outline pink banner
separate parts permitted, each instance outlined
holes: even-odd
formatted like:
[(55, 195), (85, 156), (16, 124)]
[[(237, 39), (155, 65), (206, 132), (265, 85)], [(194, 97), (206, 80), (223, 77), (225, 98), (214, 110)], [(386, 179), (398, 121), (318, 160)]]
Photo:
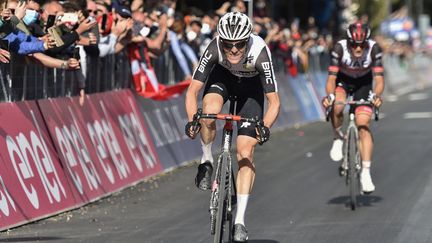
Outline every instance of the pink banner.
[(63, 211), (82, 204), (81, 200), (74, 197), (72, 190), (66, 179), (62, 169), (41, 115), (35, 102), (20, 102), (16, 103), (0, 103), (0, 121), (1, 125), (0, 138), (0, 152), (1, 156), (0, 167), (0, 229), (4, 229)]
[(142, 116), (139, 111), (134, 98), (129, 91), (116, 91), (107, 93), (88, 95), (82, 107), (80, 106), (77, 98), (65, 98), (39, 101), (40, 108), (53, 141), (66, 172), (66, 176), (75, 186), (77, 195), (85, 201), (92, 201), (137, 182), (162, 170), (162, 168), (152, 142), (144, 125)]

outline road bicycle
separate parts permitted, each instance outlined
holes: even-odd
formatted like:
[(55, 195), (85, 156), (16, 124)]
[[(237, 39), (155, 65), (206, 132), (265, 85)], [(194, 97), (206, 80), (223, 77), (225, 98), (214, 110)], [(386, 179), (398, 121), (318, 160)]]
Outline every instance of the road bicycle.
[[(242, 122), (247, 122), (253, 124), (258, 127), (263, 125), (262, 121), (257, 118), (247, 118), (235, 115), (236, 105), (236, 101), (233, 97), (230, 104), (230, 110), (229, 114), (203, 114), (202, 109), (198, 109), (197, 113), (194, 116), (193, 120), (196, 124), (201, 119), (207, 119), (224, 120), (225, 122), (222, 139), (221, 151), (218, 157), (216, 165), (216, 170), (211, 188), (210, 205), (209, 209), (211, 221), (210, 224), (211, 234), (214, 235), (214, 243), (223, 243), (224, 237), (228, 239), (228, 243), (233, 241), (233, 210), (236, 203), (236, 193), (235, 180), (232, 163), (231, 149), (233, 129), (233, 121)], [(262, 137), (261, 130), (257, 129), (258, 133), (258, 137)], [(224, 235), (224, 233), (229, 233)]]
[[(361, 187), (360, 180), (360, 174), (362, 167), (359, 149), (359, 141), (358, 128), (355, 122), (355, 114), (354, 109), (350, 106), (363, 105), (373, 105), (371, 101), (359, 100), (355, 101), (352, 96), (349, 96), (347, 101), (343, 102), (337, 101), (333, 104), (338, 105), (350, 105), (349, 114), (349, 123), (345, 133), (343, 149), (343, 160), (339, 172), (341, 176), (345, 176), (345, 182), (349, 189), (350, 199), (350, 206), (352, 210), (355, 210), (357, 206), (357, 196), (363, 194)], [(379, 121), (379, 109), (376, 107), (374, 107), (374, 117), (375, 121)], [(331, 105), (326, 112), (326, 120), (329, 121), (329, 116), (332, 110)]]

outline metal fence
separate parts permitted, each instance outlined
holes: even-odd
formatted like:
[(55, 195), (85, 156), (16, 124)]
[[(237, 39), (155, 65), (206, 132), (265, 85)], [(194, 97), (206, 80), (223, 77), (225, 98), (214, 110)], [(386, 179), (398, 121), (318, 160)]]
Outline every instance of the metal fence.
[(5, 102), (10, 102), (26, 100), (43, 99), (49, 98), (74, 96), (78, 94), (79, 88), (85, 86), (86, 93), (93, 93), (130, 87), (131, 79), (130, 64), (125, 53), (123, 52), (115, 55), (111, 55), (104, 58), (96, 58), (88, 57), (83, 61), (81, 70), (69, 70), (49, 68), (43, 66), (29, 61), (28, 57), (16, 55), (11, 55), (10, 64), (0, 64), (0, 101)]

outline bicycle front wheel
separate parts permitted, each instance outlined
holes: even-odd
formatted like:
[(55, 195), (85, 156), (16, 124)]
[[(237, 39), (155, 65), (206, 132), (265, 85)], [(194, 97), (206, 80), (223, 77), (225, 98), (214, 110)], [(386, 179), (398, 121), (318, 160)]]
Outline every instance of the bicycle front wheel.
[(223, 241), (224, 225), (227, 219), (227, 202), (226, 198), (227, 194), (226, 179), (227, 179), (226, 174), (227, 176), (227, 160), (226, 156), (223, 156), (221, 166), (221, 173), (219, 173), (218, 188), (219, 195), (218, 200), (216, 216), (216, 223), (215, 228), (214, 243), (222, 243)]
[(355, 210), (357, 205), (357, 196), (359, 193), (359, 175), (357, 171), (356, 165), (359, 163), (358, 158), (358, 148), (357, 143), (358, 139), (358, 135), (355, 129), (355, 128), (352, 127), (348, 132), (347, 143), (348, 149), (347, 147), (348, 155), (348, 179), (349, 183), (350, 201), (350, 205), (352, 210)]

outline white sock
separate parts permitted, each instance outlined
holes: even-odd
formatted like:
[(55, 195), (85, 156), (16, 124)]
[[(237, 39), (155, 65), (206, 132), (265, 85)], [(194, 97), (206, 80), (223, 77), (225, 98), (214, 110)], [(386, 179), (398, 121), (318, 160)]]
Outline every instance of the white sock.
[(371, 161), (362, 161), (362, 171), (369, 172), (370, 170), (371, 165)]
[(211, 161), (209, 162), (213, 163), (212, 148), (211, 150), (212, 144), (212, 142), (211, 142), (208, 144), (204, 144), (202, 140), (201, 141), (203, 154), (201, 160), (201, 164), (207, 161)]
[(240, 224), (244, 225), (244, 217), (248, 201), (249, 195), (250, 194), (237, 194), (237, 209), (236, 213), (235, 224)]

